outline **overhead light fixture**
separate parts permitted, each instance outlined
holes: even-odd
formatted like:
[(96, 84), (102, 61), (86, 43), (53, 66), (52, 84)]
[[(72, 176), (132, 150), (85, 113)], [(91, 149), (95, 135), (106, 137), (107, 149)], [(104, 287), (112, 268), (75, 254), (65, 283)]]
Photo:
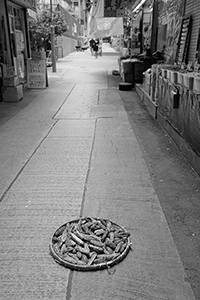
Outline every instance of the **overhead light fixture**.
[(133, 12), (135, 12), (147, 1), (145, 0), (141, 0), (141, 1), (133, 10)]

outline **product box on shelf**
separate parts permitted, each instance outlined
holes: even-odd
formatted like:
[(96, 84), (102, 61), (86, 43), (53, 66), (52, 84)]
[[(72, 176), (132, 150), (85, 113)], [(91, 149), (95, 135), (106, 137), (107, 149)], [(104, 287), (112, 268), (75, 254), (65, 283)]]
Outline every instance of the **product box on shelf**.
[(179, 72), (177, 74), (177, 84), (181, 85), (182, 87), (183, 83), (183, 73)]
[(200, 94), (200, 76), (194, 76), (193, 87), (193, 92), (197, 94)]
[(144, 90), (150, 95), (151, 87), (151, 75), (152, 77), (151, 73), (145, 72), (144, 71), (144, 75), (143, 86)]
[(177, 84), (177, 80), (178, 74), (177, 76), (178, 73), (174, 71), (171, 71), (171, 82), (175, 84)]
[(4, 87), (9, 86), (17, 86), (19, 84), (19, 80), (18, 76), (11, 76), (9, 77), (3, 77), (3, 85)]
[(171, 81), (172, 71), (171, 70), (167, 70), (167, 78), (170, 82)]
[(167, 78), (167, 69), (161, 68), (161, 74), (163, 78)]
[(193, 89), (194, 76), (190, 73), (189, 73), (182, 74), (183, 78), (182, 77), (183, 86), (188, 89), (191, 90)]
[(3, 90), (3, 101), (6, 102), (18, 102), (23, 99), (23, 86), (24, 85), (20, 84), (19, 85), (11, 87), (4, 87)]

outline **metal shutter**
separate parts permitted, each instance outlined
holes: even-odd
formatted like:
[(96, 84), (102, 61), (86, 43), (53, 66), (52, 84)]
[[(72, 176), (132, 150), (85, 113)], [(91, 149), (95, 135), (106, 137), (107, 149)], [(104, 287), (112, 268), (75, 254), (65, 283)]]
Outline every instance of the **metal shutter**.
[(192, 17), (192, 28), (190, 42), (189, 52), (188, 61), (192, 61), (193, 62), (195, 61), (195, 57), (197, 44), (199, 30), (200, 24), (200, 0), (187, 0), (186, 3), (185, 12), (185, 16), (191, 15)]

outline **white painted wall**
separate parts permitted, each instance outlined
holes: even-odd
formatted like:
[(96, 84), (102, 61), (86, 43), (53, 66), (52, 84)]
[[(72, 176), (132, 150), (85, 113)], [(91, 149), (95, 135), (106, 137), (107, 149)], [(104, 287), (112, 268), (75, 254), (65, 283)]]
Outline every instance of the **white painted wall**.
[(63, 36), (57, 36), (58, 53), (58, 58), (62, 58), (62, 57), (66, 56), (72, 52), (76, 51), (75, 50), (75, 46), (77, 45), (77, 40), (66, 36), (61, 35)]

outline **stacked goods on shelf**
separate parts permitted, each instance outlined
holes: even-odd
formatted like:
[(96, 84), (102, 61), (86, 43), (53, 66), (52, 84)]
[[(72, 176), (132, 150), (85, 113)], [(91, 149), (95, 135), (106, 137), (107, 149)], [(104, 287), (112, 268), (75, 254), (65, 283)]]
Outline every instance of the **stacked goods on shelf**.
[(179, 85), (187, 89), (192, 91), (197, 94), (200, 94), (200, 65), (197, 63), (191, 64), (193, 63), (188, 63), (188, 65), (182, 64), (181, 66), (175, 65), (161, 65), (161, 75), (163, 78), (167, 79), (171, 82), (176, 85)]

